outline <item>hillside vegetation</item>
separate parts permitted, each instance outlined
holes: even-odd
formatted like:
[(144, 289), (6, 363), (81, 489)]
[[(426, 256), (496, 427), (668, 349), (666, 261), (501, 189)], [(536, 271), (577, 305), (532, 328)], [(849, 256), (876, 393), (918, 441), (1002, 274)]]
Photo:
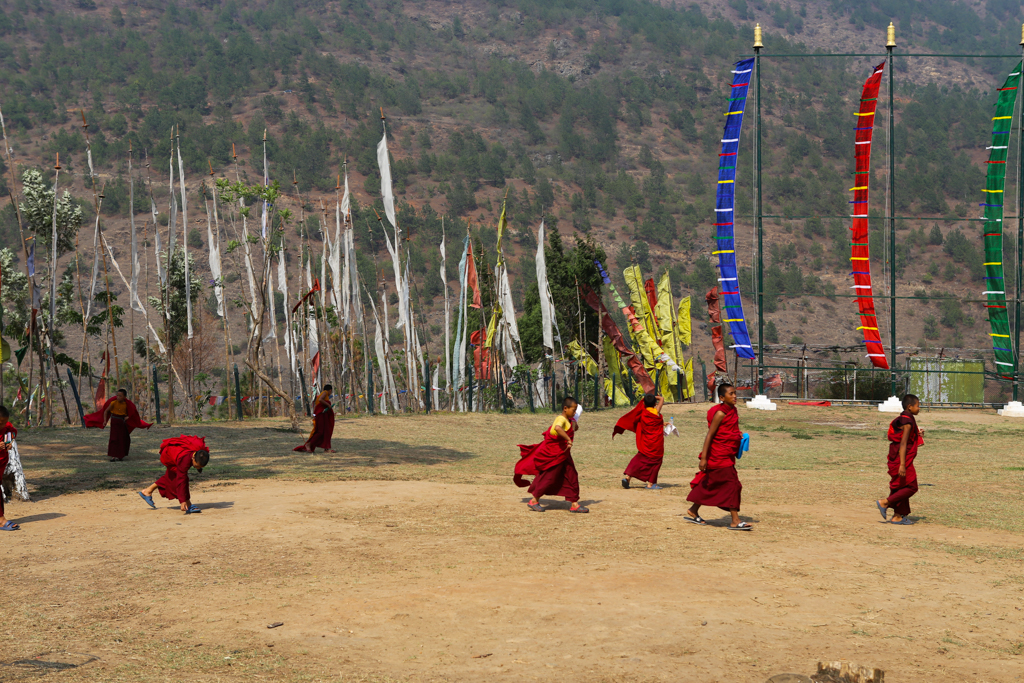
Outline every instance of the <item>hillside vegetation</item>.
[[(883, 52), (885, 25), (895, 20), (902, 51), (1014, 53), (1022, 8), (1009, 0), (968, 3), (951, 0), (878, 0), (852, 5), (834, 0), (799, 2), (740, 0), (656, 4), (645, 0), (474, 0), (463, 2), (380, 0), (217, 2), (0, 1), (0, 92), (17, 168), (50, 168), (58, 152), (90, 223), (92, 194), (83, 178), (85, 141), (78, 109), (89, 122), (94, 161), (105, 185), (104, 220), (116, 235), (128, 218), (128, 146), (135, 151), (136, 182), (166, 207), (165, 173), (173, 126), (179, 131), (191, 189), (210, 171), (234, 179), (233, 149), (243, 176), (261, 178), (263, 130), (271, 173), (308, 213), (295, 232), (319, 239), (319, 200), (332, 201), (345, 161), (357, 196), (356, 219), (364, 279), (371, 281), (373, 251), (383, 248), (370, 207), (380, 195), (374, 148), (380, 135), (381, 107), (388, 118), (395, 185), (418, 279), (420, 307), (429, 311), (444, 286), (437, 274), (443, 215), (451, 255), (468, 226), (485, 249), (494, 246), (497, 212), (506, 197), (513, 236), (513, 276), (530, 284), (535, 231), (542, 217), (564, 234), (589, 236), (608, 255), (613, 271), (637, 260), (648, 273), (670, 267), (679, 294), (697, 293), (694, 314), (700, 316), (699, 299), (717, 280), (710, 256), (717, 154), (733, 61), (750, 52), (754, 20), (766, 26), (766, 55), (857, 48)], [(853, 302), (836, 297), (848, 288), (848, 196), (853, 149), (853, 110), (862, 82), (880, 58), (766, 59), (764, 71), (765, 213), (780, 218), (767, 220), (765, 313), (779, 342), (854, 343), (858, 339)], [(1013, 59), (943, 60), (897, 59), (896, 212), (916, 219), (900, 222), (894, 264), (904, 292), (978, 298), (981, 275), (980, 227), (959, 220), (976, 216), (994, 89), (1013, 65)], [(982, 309), (954, 301), (955, 310), (921, 302), (901, 330), (901, 343), (988, 347), (984, 332), (964, 322), (985, 317)], [(871, 212), (880, 213), (884, 197), (884, 116), (878, 116)], [(738, 214), (750, 216), (750, 119), (740, 157)], [(13, 212), (5, 209), (0, 231), (5, 246), (18, 242)], [(874, 222), (871, 249), (881, 275), (882, 222)], [(749, 255), (750, 219), (737, 229)], [(526, 303), (528, 287), (515, 287), (518, 306)], [(744, 292), (751, 290), (750, 269), (744, 269)], [(447, 279), (457, 279), (451, 259)]]

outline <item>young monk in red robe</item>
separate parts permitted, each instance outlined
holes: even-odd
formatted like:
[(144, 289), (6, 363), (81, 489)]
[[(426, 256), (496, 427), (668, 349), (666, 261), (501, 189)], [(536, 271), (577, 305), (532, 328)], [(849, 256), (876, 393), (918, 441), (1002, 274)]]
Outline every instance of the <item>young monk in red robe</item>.
[(326, 452), (333, 452), (331, 445), (331, 440), (334, 430), (335, 418), (330, 398), (333, 387), (329, 384), (324, 386), (323, 391), (317, 396), (313, 409), (313, 429), (307, 441), (302, 445), (292, 450), (313, 453), (317, 447), (321, 447)]
[(142, 491), (138, 492), (140, 496), (151, 508), (156, 509), (152, 496), (158, 488), (162, 497), (169, 500), (178, 500), (182, 511), (186, 514), (193, 514), (202, 512), (198, 507), (191, 504), (188, 471), (194, 466), (199, 473), (208, 464), (210, 455), (204, 438), (182, 434), (180, 437), (165, 439), (160, 445), (160, 463), (166, 467), (166, 473), (153, 484)]
[(663, 397), (647, 394), (635, 408), (618, 420), (613, 430), (613, 437), (628, 430), (636, 433), (637, 453), (631, 460), (624, 472), (624, 476), (621, 481), (623, 488), (630, 488), (631, 477), (647, 483), (647, 490), (660, 490), (657, 480), (664, 455), (664, 421), (661, 411), (664, 401)]
[[(890, 493), (888, 497), (876, 501), (876, 505), (884, 520), (892, 524), (901, 525), (911, 525), (915, 523), (908, 518), (911, 511), (909, 500), (919, 490), (914, 462), (919, 446), (923, 444), (923, 430), (919, 429), (916, 422), (916, 416), (920, 410), (920, 402), (917, 396), (907, 393), (902, 400), (904, 411), (891, 422), (888, 432), (889, 448), (887, 462), (890, 479)], [(890, 507), (895, 511), (891, 520), (887, 519), (887, 511)]]
[(135, 404), (128, 399), (126, 389), (119, 389), (113, 397), (107, 400), (102, 410), (86, 415), (84, 421), (86, 427), (105, 428), (110, 423), (110, 435), (108, 443), (108, 456), (111, 462), (122, 461), (129, 453), (131, 442), (131, 433), (137, 428), (148, 429), (151, 425), (141, 420)]
[[(4, 406), (0, 404), (0, 423), (4, 423), (0, 430), (0, 479), (2, 479), (9, 460), (9, 443), (17, 436), (17, 431), (9, 420), (9, 410)], [(2, 491), (0, 491), (0, 531), (15, 531), (20, 529), (20, 525), (6, 519)]]
[(686, 499), (694, 504), (686, 511), (686, 521), (702, 525), (707, 524), (699, 515), (700, 505), (713, 505), (731, 513), (730, 530), (750, 531), (753, 527), (739, 519), (742, 486), (734, 464), (743, 438), (738, 426), (738, 413), (736, 409), (736, 390), (731, 384), (723, 384), (718, 387), (718, 395), (721, 401), (707, 412), (708, 430), (700, 456), (698, 474), (691, 483), (691, 492)]
[[(519, 445), (521, 457), (516, 465), (513, 480), (518, 487), (528, 487), (533, 497), (528, 504), (530, 510), (542, 512), (548, 509), (539, 502), (543, 495), (563, 496), (571, 505), (569, 511), (573, 513), (588, 513), (589, 509), (578, 504), (580, 497), (578, 475), (571, 453), (574, 433), (579, 429), (575, 416), (578, 401), (568, 396), (563, 402), (562, 412), (554, 421), (551, 428), (543, 433), (543, 441), (533, 445)], [(523, 479), (523, 475), (535, 475), (532, 483)]]

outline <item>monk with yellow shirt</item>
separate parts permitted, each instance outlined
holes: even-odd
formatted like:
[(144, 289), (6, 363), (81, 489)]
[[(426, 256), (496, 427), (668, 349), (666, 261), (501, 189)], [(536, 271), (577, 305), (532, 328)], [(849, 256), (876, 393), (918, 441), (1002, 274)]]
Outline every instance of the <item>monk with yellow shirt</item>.
[[(517, 486), (528, 487), (533, 497), (527, 505), (532, 511), (542, 512), (548, 509), (539, 503), (543, 495), (563, 496), (571, 505), (569, 511), (573, 513), (588, 513), (589, 509), (579, 504), (580, 493), (578, 475), (571, 453), (574, 433), (579, 427), (575, 417), (578, 403), (575, 399), (568, 397), (563, 400), (562, 411), (549, 429), (543, 433), (543, 441), (533, 445), (519, 445), (521, 457), (516, 465), (513, 479)], [(523, 475), (534, 475), (532, 483), (523, 479)]]
[(122, 461), (129, 453), (131, 442), (131, 432), (137, 428), (148, 429), (151, 425), (142, 420), (134, 403), (128, 399), (127, 390), (119, 389), (114, 397), (108, 399), (103, 408), (96, 412), (85, 416), (84, 425), (91, 428), (105, 428), (109, 423), (111, 427), (107, 454), (111, 462)]

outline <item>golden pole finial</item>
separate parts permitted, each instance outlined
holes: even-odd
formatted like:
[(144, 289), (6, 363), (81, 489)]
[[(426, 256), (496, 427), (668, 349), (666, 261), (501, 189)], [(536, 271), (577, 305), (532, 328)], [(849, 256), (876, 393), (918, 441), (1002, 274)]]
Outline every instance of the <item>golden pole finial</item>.
[(755, 25), (754, 32), (754, 39), (753, 48), (758, 49), (763, 48), (762, 35), (762, 29), (759, 23)]
[(896, 48), (895, 27), (891, 21), (887, 29), (887, 37), (886, 48)]
[(57, 170), (61, 170), (61, 166), (59, 162), (59, 152), (57, 152), (56, 155), (56, 163), (54, 168)]

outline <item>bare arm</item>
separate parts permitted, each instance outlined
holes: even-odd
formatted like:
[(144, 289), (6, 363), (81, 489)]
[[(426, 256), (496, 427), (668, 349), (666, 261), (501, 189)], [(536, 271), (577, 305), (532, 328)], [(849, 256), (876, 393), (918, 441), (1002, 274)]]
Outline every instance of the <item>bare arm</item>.
[(660, 416), (662, 408), (664, 404), (664, 397), (660, 395), (656, 396), (657, 402), (655, 409)]
[(113, 402), (110, 402), (105, 408), (103, 412), (103, 426), (105, 427), (108, 423), (111, 412), (113, 406)]
[(699, 469), (705, 472), (707, 464), (708, 452), (713, 439), (724, 419), (724, 413), (720, 411), (713, 417), (706, 436), (700, 456)]
[(911, 429), (909, 424), (905, 424), (902, 429), (902, 435), (899, 450), (899, 477), (906, 477), (906, 453)]

